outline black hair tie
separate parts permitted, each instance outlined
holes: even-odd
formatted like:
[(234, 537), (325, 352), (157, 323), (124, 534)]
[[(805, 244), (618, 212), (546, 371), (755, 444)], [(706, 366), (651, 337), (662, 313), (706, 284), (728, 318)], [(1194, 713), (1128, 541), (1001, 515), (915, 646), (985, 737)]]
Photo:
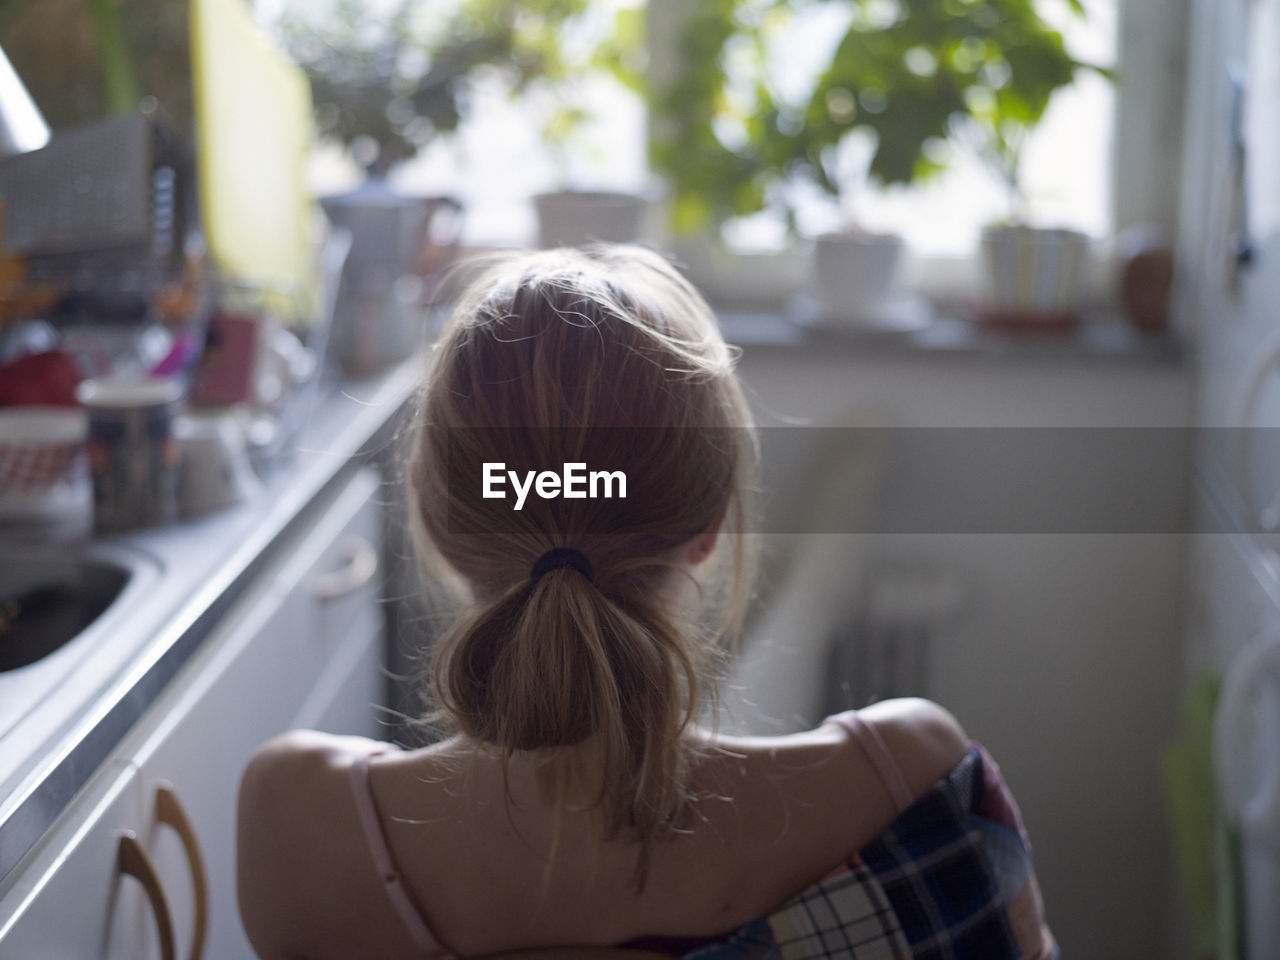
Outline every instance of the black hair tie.
[(535, 582), (548, 572), (556, 569), (569, 568), (577, 571), (590, 582), (594, 582), (592, 565), (585, 555), (575, 548), (560, 547), (551, 549), (540, 556), (535, 562), (531, 571), (531, 578)]

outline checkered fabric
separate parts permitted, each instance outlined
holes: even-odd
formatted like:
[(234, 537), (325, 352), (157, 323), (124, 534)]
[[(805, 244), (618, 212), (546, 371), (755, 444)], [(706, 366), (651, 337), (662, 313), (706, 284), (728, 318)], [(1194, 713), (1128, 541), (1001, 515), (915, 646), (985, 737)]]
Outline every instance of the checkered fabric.
[(860, 852), (863, 860), (882, 885), (910, 945), (912, 960), (996, 960), (1021, 956), (975, 812), (982, 794), (982, 755), (974, 748), (952, 773), (905, 810), (893, 824)]
[[(685, 956), (685, 960), (997, 960), (1024, 956), (1010, 923), (1009, 906), (1014, 897), (1023, 893), (1032, 877), (1029, 850), (1016, 807), (995, 765), (977, 745), (945, 779), (919, 798), (861, 852), (860, 861), (804, 890), (769, 916), (744, 927), (725, 942), (701, 948)], [(1051, 936), (1043, 944), (1056, 954)]]
[(767, 919), (781, 960), (820, 960), (824, 958), (855, 958), (859, 960), (904, 960), (911, 956), (902, 928), (881, 884), (865, 864), (856, 864), (806, 890)]

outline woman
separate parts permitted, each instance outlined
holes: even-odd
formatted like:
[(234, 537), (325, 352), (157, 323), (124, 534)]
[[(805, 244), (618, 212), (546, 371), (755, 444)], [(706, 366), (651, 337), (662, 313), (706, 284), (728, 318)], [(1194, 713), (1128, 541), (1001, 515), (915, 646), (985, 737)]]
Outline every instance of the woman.
[(266, 744), (247, 769), (240, 792), (239, 879), (243, 923), (262, 958), (407, 958), (475, 956), (533, 947), (628, 945), (709, 958), (736, 956), (934, 956), (1053, 956), (1017, 813), (995, 769), (945, 710), (924, 700), (893, 701), (841, 715), (806, 733), (774, 738), (731, 737), (697, 726), (749, 594), (751, 559), (746, 527), (756, 457), (750, 415), (714, 319), (702, 299), (661, 257), (639, 248), (603, 247), (586, 252), (550, 251), (508, 261), (487, 272), (460, 301), (424, 388), (411, 455), (411, 516), (423, 555), (435, 555), (470, 591), (465, 612), (435, 647), (431, 673), (438, 723), (450, 736), (420, 751), (302, 731)]

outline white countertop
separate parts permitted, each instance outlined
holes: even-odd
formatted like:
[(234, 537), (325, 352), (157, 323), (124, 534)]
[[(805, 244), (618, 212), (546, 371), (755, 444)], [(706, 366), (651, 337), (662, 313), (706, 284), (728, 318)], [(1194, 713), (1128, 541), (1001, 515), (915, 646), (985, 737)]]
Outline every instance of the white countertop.
[(417, 356), (383, 374), (358, 381), (346, 381), (326, 391), (266, 479), (263, 492), (253, 500), (207, 516), (169, 526), (115, 536), (63, 549), (142, 559), (136, 575), (117, 601), (97, 623), (53, 654), (26, 667), (0, 674), (0, 881), (11, 870), (200, 643), (227, 605), (243, 589), (279, 539), (308, 512), (308, 507), (359, 463), (375, 458), (390, 441), (392, 425), (421, 382), (425, 361)]

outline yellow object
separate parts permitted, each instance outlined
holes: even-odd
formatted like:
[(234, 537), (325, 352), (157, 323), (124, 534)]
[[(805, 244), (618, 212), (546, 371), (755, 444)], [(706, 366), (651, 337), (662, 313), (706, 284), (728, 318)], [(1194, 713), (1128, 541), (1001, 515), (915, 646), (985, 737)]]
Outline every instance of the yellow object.
[(304, 172), (311, 143), (311, 96), (305, 75), (258, 26), (244, 0), (192, 0), (190, 17), (199, 187), (203, 223), (210, 254), (220, 273), (233, 282), (264, 292), (264, 303), (301, 321), (312, 318), (318, 298), (318, 281), (311, 232), (316, 205), (306, 192)]

